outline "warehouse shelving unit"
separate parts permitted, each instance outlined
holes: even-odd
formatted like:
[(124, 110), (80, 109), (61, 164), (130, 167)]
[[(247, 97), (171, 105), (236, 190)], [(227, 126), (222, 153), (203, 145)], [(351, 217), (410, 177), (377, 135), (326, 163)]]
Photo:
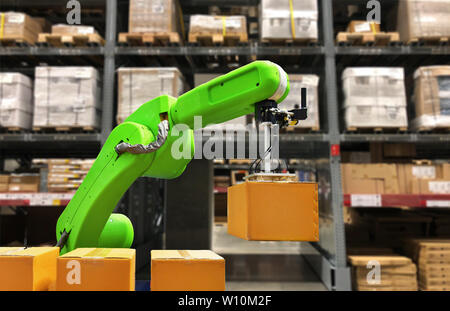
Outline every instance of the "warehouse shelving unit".
[[(318, 133), (292, 133), (280, 135), (280, 157), (322, 159), (317, 167), (320, 189), (320, 242), (305, 245), (312, 250), (305, 257), (328, 288), (335, 290), (351, 290), (350, 271), (347, 265), (343, 205), (350, 202), (349, 194), (342, 194), (340, 164), (340, 148), (351, 150), (356, 146), (365, 146), (373, 142), (397, 142), (412, 143), (424, 146), (431, 151), (450, 142), (450, 134), (392, 133), (368, 134), (344, 132), (340, 113), (339, 83), (341, 64), (354, 64), (391, 65), (414, 63), (418, 60), (426, 59), (428, 63), (439, 62), (450, 63), (450, 46), (401, 46), (373, 47), (341, 46), (335, 45), (336, 25), (346, 22), (335, 14), (334, 7), (343, 3), (360, 5), (362, 1), (352, 0), (341, 1), (333, 0), (319, 0), (319, 46), (292, 46), (275, 47), (252, 43), (246, 46), (230, 47), (205, 47), (187, 46), (165, 47), (125, 47), (117, 45), (118, 22), (125, 14), (119, 8), (126, 7), (127, 0), (86, 1), (82, 4), (104, 6), (104, 37), (106, 41), (104, 47), (72, 48), (32, 47), (0, 47), (0, 58), (7, 63), (44, 59), (69, 61), (74, 57), (100, 57), (103, 79), (102, 130), (98, 133), (59, 133), (55, 134), (29, 133), (0, 133), (0, 169), (3, 159), (14, 157), (95, 157), (114, 126), (116, 89), (115, 70), (122, 65), (144, 66), (150, 59), (160, 65), (173, 64), (179, 65), (182, 72), (223, 72), (223, 68), (208, 69), (203, 63), (209, 58), (216, 57), (222, 63), (227, 56), (240, 55), (239, 65), (249, 62), (252, 56), (276, 61), (289, 72), (302, 72), (302, 66), (321, 76), (320, 103), (322, 131)], [(209, 5), (227, 6), (236, 5), (258, 5), (258, 0), (189, 0), (181, 2), (183, 7), (205, 7)], [(65, 1), (13, 1), (5, 0), (1, 2), (12, 7), (19, 4), (34, 6), (37, 10), (56, 4), (65, 7)], [(144, 196), (145, 187), (141, 186), (125, 199), (130, 202)], [(217, 169), (241, 169), (245, 166), (215, 165)], [(394, 8), (398, 1), (383, 1), (387, 8)], [(192, 75), (186, 79), (192, 86)], [(134, 208), (137, 214), (139, 206)], [(423, 203), (422, 198), (415, 198)], [(0, 205), (5, 202), (0, 199)]]

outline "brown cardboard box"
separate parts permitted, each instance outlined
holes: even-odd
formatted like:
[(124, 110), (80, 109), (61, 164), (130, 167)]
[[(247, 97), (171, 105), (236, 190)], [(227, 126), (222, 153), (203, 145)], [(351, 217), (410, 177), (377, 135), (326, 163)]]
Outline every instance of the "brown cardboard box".
[(131, 33), (148, 33), (161, 32), (165, 33), (174, 32), (178, 32), (181, 28), (180, 19), (176, 5), (176, 0), (168, 0), (164, 1), (156, 0), (131, 0), (129, 7), (129, 27), (128, 31)]
[(0, 183), (0, 192), (8, 192), (8, 186), (9, 186), (8, 184)]
[(209, 250), (151, 250), (151, 291), (225, 291), (225, 260), (220, 256)]
[(356, 33), (379, 33), (380, 31), (380, 24), (378, 24), (374, 22), (369, 22), (365, 20), (354, 20), (349, 23), (347, 30), (347, 32)]
[(397, 164), (398, 181), (400, 193), (405, 194), (412, 194), (419, 193), (419, 187), (417, 183), (414, 185), (412, 183), (422, 179), (428, 180), (432, 180), (438, 178), (442, 178), (442, 170), (439, 166), (431, 165), (400, 164)]
[(441, 176), (440, 177), (445, 180), (450, 180), (450, 163), (445, 163), (440, 165)]
[(40, 176), (38, 175), (31, 175), (26, 174), (22, 175), (11, 175), (10, 178), (9, 183), (14, 184), (39, 184), (40, 180)]
[(5, 184), (9, 183), (9, 181), (10, 175), (0, 175), (0, 184)]
[(57, 258), (57, 267), (56, 290), (61, 291), (134, 291), (135, 287), (135, 261), (136, 253), (135, 249), (113, 248), (78, 248)]
[(0, 291), (46, 291), (56, 279), (56, 261), (59, 254), (59, 247), (33, 247), (24, 249), (23, 247), (0, 247)]
[(8, 192), (39, 192), (39, 184), (23, 184), (15, 183), (13, 184), (9, 184), (8, 187)]
[(42, 32), (42, 26), (39, 21), (37, 21), (33, 18), (26, 14), (17, 12), (8, 12), (4, 13), (0, 12), (0, 16), (3, 22), (2, 33), (0, 34), (0, 38), (9, 39), (19, 39), (24, 40), (30, 44), (34, 44), (37, 39), (38, 34)]
[(413, 194), (450, 194), (450, 180), (437, 179), (433, 180), (421, 179), (413, 179), (411, 183), (411, 189)]
[(375, 193), (398, 194), (399, 190), (397, 171), (395, 164), (341, 164), (342, 172), (342, 177), (343, 189), (345, 193)]

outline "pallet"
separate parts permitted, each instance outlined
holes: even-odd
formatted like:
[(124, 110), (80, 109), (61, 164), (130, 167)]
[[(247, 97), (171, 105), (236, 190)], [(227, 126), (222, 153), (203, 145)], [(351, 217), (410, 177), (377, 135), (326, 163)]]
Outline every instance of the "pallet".
[(423, 46), (427, 45), (438, 46), (448, 46), (449, 44), (450, 38), (448, 37), (444, 37), (435, 36), (431, 37), (422, 37), (410, 39), (407, 43), (408, 45), (415, 46)]
[(230, 164), (237, 164), (241, 165), (246, 164), (251, 164), (252, 160), (250, 159), (229, 159), (228, 162)]
[(210, 46), (231, 46), (248, 45), (248, 36), (246, 33), (238, 34), (226, 34), (225, 36), (221, 34), (201, 33), (189, 33), (188, 39), (189, 45)]
[(47, 33), (40, 33), (36, 44), (39, 46), (46, 47), (50, 46), (55, 47), (86, 47), (84, 46), (93, 47), (104, 46), (105, 40), (98, 34), (74, 35), (58, 35)]
[(261, 41), (262, 45), (267, 46), (307, 46), (314, 47), (318, 45), (318, 39), (314, 38), (287, 38), (283, 39), (279, 38), (263, 38), (265, 39), (261, 39)]
[(19, 127), (0, 127), (0, 132), (5, 133), (21, 133), (26, 132), (29, 130)]
[(73, 133), (94, 132), (98, 131), (98, 129), (94, 127), (87, 126), (81, 127), (73, 126), (75, 127), (61, 127), (50, 126), (46, 127), (33, 127), (32, 130), (36, 132), (51, 133), (59, 132), (63, 133), (64, 132)]
[(400, 46), (401, 44), (400, 38), (398, 32), (390, 32), (368, 33), (359, 33), (339, 32), (336, 38), (337, 44), (341, 46)]
[(320, 129), (319, 127), (301, 127), (293, 126), (289, 126), (280, 130), (281, 133), (317, 133), (321, 130)]
[(347, 126), (346, 131), (350, 133), (401, 133), (406, 133), (408, 129), (406, 128), (408, 127), (348, 127)]
[(157, 32), (155, 33), (119, 33), (118, 42), (119, 46), (180, 46), (182, 42), (181, 38), (179, 33), (175, 32)]
[(416, 132), (423, 134), (428, 133), (449, 133), (450, 131), (450, 127), (427, 127), (421, 126), (423, 127), (418, 127), (416, 130)]
[(251, 182), (298, 182), (298, 178), (297, 175), (293, 174), (273, 173), (256, 173), (254, 174), (248, 175), (245, 180)]
[(11, 47), (27, 47), (32, 46), (36, 43), (35, 42), (25, 37), (18, 37), (16, 38), (0, 38), (0, 46)]

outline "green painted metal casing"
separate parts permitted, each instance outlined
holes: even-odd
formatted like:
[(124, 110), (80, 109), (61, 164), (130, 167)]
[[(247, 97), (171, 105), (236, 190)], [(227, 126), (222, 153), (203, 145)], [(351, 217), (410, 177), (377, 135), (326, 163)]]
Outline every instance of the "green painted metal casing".
[[(271, 98), (280, 103), (289, 93), (289, 78), (278, 65), (267, 61), (256, 61), (199, 86), (176, 99), (166, 95), (156, 98), (144, 104), (113, 130), (104, 144), (98, 156), (80, 187), (60, 217), (57, 224), (57, 241), (65, 230), (69, 234), (66, 244), (61, 250), (62, 254), (79, 247), (113, 247), (130, 247), (133, 239), (133, 228), (120, 216), (111, 214), (121, 197), (138, 177), (144, 176), (167, 179), (175, 178), (181, 175), (194, 155), (194, 116), (202, 116), (202, 127), (214, 123), (219, 123), (254, 112), (255, 103)], [(163, 146), (155, 152), (146, 154), (135, 154), (125, 153), (119, 156), (115, 151), (115, 147), (121, 142), (146, 145), (155, 140), (158, 132), (158, 125), (164, 117), (169, 120), (169, 135)], [(181, 151), (185, 151), (183, 157), (173, 156)]]

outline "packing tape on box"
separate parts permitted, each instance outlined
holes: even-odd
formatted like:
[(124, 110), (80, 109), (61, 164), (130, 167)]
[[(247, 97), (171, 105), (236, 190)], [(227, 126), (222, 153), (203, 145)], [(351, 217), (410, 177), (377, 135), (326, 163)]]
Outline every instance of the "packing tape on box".
[(222, 34), (224, 38), (226, 35), (226, 17), (224, 16), (222, 16)]
[(290, 17), (291, 24), (291, 28), (292, 36), (294, 39), (296, 38), (295, 33), (295, 27), (293, 9), (293, 4), (292, 0), (289, 0)]
[(2, 39), (4, 35), (4, 31), (5, 17), (5, 13), (1, 13), (0, 22), (0, 39)]

